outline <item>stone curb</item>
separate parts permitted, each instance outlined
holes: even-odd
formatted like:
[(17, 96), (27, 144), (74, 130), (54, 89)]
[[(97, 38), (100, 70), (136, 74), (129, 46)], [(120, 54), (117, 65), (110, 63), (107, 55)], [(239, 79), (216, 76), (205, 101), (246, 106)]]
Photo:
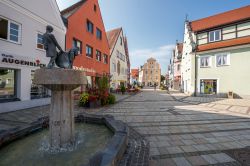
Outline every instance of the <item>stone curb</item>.
[(84, 122), (98, 123), (99, 124), (101, 123), (106, 125), (110, 130), (114, 132), (114, 136), (112, 138), (108, 143), (105, 149), (101, 151), (96, 154), (91, 158), (90, 158), (89, 162), (86, 166), (116, 166), (118, 163), (122, 158), (125, 151), (127, 147), (128, 141), (129, 129), (127, 125), (121, 121), (114, 120), (113, 116), (108, 115), (104, 116), (98, 115), (91, 115), (84, 113), (80, 114), (75, 118), (77, 119)]

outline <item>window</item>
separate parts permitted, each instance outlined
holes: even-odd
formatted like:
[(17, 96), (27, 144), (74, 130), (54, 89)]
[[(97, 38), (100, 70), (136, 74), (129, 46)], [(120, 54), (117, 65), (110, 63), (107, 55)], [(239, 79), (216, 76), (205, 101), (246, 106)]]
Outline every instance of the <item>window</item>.
[(82, 54), (82, 42), (76, 39), (73, 39), (73, 48), (77, 48), (78, 50), (78, 54)]
[(93, 56), (93, 48), (91, 46), (87, 45), (86, 46), (86, 56), (90, 57), (91, 59)]
[(104, 63), (107, 64), (108, 64), (108, 57), (105, 53), (104, 55)]
[(200, 60), (200, 67), (209, 67), (210, 65), (210, 57), (201, 57)]
[(216, 57), (216, 62), (217, 66), (221, 66), (230, 65), (230, 57), (229, 53), (223, 53), (221, 54), (217, 54)]
[(180, 71), (180, 64), (178, 64), (177, 67), (177, 71)]
[(37, 35), (37, 48), (40, 49), (44, 49), (43, 39), (43, 35), (39, 33)]
[(0, 101), (8, 99), (7, 100), (11, 99), (16, 98), (16, 70), (9, 69), (5, 68), (0, 68), (0, 90)]
[(9, 37), (10, 40), (15, 42), (19, 42), (19, 25), (18, 25), (14, 23), (10, 22), (10, 37), (9, 35), (10, 39)]
[(209, 32), (209, 42), (213, 42), (221, 40), (221, 30), (217, 30)]
[(217, 92), (217, 80), (200, 80), (200, 90), (201, 94), (216, 94)]
[(20, 25), (11, 21), (10, 21), (6, 19), (4, 19), (0, 17), (0, 38), (11, 41), (18, 43), (20, 43)]
[(120, 67), (120, 61), (118, 61), (117, 66), (117, 72), (119, 76), (120, 74), (120, 70), (121, 72)]
[(94, 4), (94, 10), (96, 13), (97, 8), (96, 4), (95, 6)]
[(101, 61), (101, 52), (97, 50), (96, 51), (96, 59), (97, 61)]
[(101, 41), (102, 37), (102, 33), (100, 29), (98, 28), (96, 28), (96, 35), (97, 39), (100, 39)]
[(0, 28), (1, 26), (0, 31), (0, 38), (5, 39), (7, 40), (8, 38), (8, 20), (7, 20), (0, 18)]
[(118, 49), (116, 53), (117, 54), (117, 58), (119, 58), (120, 53), (119, 53)]
[(32, 81), (30, 92), (31, 99), (36, 99), (50, 97), (49, 92), (49, 90), (43, 86), (42, 85), (38, 85), (34, 84), (34, 75), (35, 71), (33, 69), (31, 72), (31, 83)]
[(120, 37), (120, 45), (122, 45), (123, 44), (122, 37)]
[(93, 23), (88, 20), (87, 21), (87, 31), (93, 34), (94, 30), (94, 28)]
[(114, 62), (112, 62), (112, 66), (113, 72), (116, 72), (116, 63)]

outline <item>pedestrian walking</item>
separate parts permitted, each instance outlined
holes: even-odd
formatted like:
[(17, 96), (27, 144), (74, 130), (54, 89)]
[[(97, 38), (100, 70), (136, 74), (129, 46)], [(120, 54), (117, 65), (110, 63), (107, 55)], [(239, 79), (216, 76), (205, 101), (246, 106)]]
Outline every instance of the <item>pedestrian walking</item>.
[(156, 83), (154, 83), (154, 91), (156, 91)]

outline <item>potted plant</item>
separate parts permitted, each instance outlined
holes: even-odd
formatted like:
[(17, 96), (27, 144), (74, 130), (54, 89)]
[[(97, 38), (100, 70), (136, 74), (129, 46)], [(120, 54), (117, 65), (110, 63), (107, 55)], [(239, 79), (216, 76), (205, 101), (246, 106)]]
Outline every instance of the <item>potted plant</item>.
[(88, 101), (89, 103), (89, 107), (91, 108), (95, 108), (101, 106), (100, 100), (98, 100), (98, 96), (94, 95), (89, 95)]

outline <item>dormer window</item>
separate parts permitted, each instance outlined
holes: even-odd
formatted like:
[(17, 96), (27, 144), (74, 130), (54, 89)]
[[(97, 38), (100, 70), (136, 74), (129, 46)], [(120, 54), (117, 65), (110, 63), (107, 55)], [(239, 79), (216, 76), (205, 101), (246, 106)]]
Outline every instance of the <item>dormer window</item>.
[(209, 32), (209, 42), (211, 42), (220, 41), (221, 39), (221, 30), (217, 30)]

